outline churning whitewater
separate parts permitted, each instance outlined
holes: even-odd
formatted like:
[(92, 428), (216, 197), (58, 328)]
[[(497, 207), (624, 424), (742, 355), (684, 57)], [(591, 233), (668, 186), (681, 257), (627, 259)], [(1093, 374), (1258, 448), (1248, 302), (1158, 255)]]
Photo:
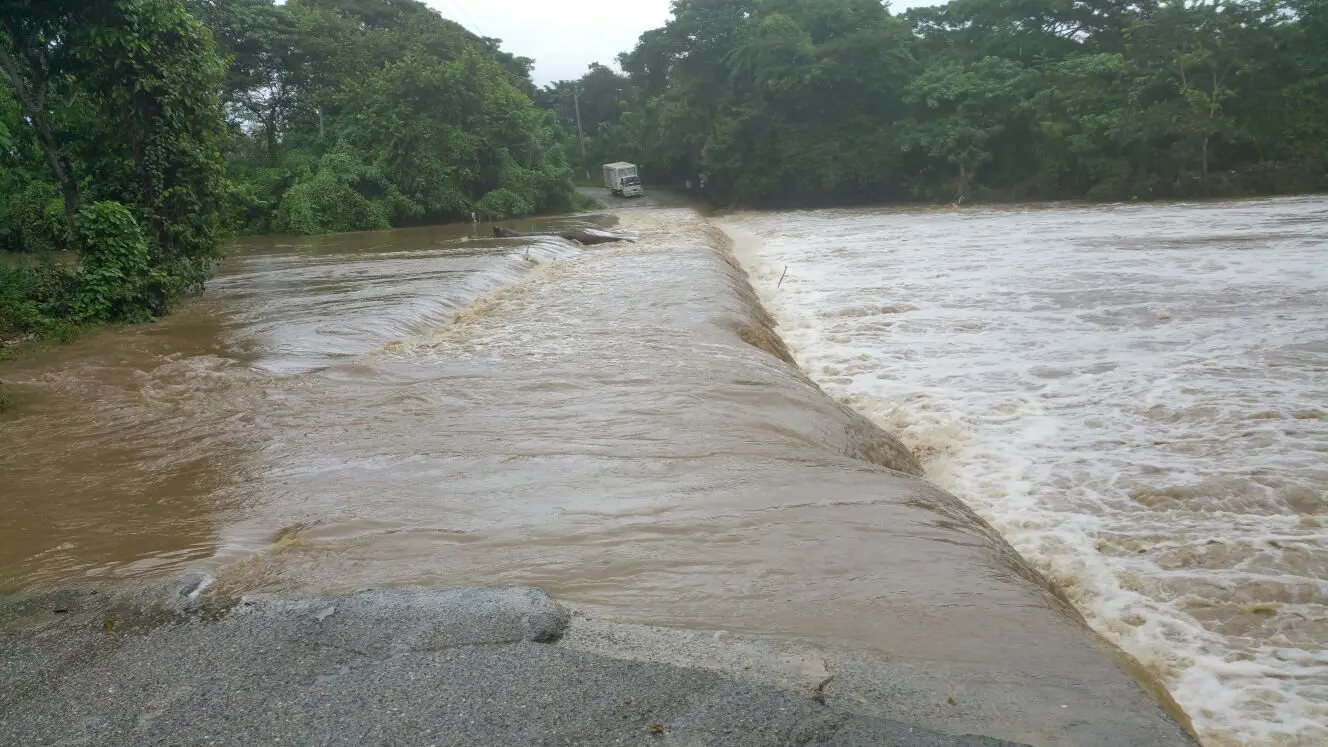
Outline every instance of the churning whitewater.
[(903, 439), (923, 461), (929, 479), (964, 499), (1061, 588), (1097, 630), (1129, 652), (1166, 683), (1208, 744), (1328, 744), (1328, 325), (1328, 202), (1318, 198), (1193, 205), (940, 210), (847, 210), (746, 215), (725, 220), (760, 294), (801, 366), (826, 390)]

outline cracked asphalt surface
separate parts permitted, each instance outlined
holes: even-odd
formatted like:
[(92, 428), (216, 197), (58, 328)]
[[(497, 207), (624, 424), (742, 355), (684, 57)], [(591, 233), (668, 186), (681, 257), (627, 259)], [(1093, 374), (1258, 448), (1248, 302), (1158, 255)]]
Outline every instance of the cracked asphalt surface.
[[(825, 697), (830, 677), (822, 662), (781, 684), (766, 677), (735, 678), (721, 671), (618, 656), (566, 645), (573, 614), (537, 589), (389, 590), (306, 600), (258, 599), (212, 608), (181, 601), (175, 610), (125, 605), (83, 591), (0, 605), (0, 745), (769, 745), (884, 745), (989, 747), (1016, 744), (982, 736), (946, 733), (856, 707), (850, 698)], [(1160, 744), (1184, 744), (1158, 718)], [(1122, 730), (1119, 744), (1137, 744), (1135, 737)]]

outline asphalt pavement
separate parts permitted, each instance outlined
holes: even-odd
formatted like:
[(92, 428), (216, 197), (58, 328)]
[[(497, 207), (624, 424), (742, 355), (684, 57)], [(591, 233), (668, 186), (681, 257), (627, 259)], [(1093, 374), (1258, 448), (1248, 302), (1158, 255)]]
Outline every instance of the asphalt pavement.
[[(0, 745), (847, 745), (986, 746), (1019, 744), (968, 732), (952, 697), (921, 714), (909, 696), (892, 697), (916, 671), (850, 652), (788, 647), (755, 638), (624, 625), (586, 618), (533, 589), (371, 590), (340, 597), (292, 599), (197, 600), (187, 587), (116, 596), (90, 589), (0, 602)], [(1123, 704), (1106, 692), (1101, 713), (1080, 713), (1053, 729), (1053, 744), (1176, 745), (1192, 743), (1145, 695)]]

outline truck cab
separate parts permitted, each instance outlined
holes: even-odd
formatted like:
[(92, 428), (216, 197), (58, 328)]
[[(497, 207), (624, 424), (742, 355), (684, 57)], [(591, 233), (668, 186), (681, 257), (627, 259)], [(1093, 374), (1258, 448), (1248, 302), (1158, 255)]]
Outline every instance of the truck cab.
[(644, 191), (637, 167), (633, 164), (622, 162), (603, 165), (605, 186), (613, 195), (625, 197), (636, 197), (643, 196)]

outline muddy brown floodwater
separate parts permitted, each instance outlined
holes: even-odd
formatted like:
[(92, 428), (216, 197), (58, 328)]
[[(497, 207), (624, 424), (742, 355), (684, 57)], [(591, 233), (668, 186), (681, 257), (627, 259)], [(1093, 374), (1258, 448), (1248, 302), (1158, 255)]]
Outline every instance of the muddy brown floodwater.
[(687, 208), (628, 212), (617, 229), (635, 234), (636, 243), (582, 250), (555, 239), (534, 243), (477, 238), (466, 228), (255, 241), (238, 246), (205, 296), (158, 325), (104, 333), (3, 369), (3, 379), (23, 403), (3, 424), (10, 447), (0, 454), (4, 511), (0, 521), (0, 587), (13, 591), (90, 581), (150, 582), (192, 576), (209, 578), (209, 593), (336, 593), (367, 586), (532, 585), (614, 619), (832, 640), (963, 672), (982, 672), (1046, 687), (1073, 681), (1090, 698), (1105, 650), (1002, 540), (956, 499), (918, 479), (922, 467), (897, 441), (824, 393), (794, 366), (718, 230)]

